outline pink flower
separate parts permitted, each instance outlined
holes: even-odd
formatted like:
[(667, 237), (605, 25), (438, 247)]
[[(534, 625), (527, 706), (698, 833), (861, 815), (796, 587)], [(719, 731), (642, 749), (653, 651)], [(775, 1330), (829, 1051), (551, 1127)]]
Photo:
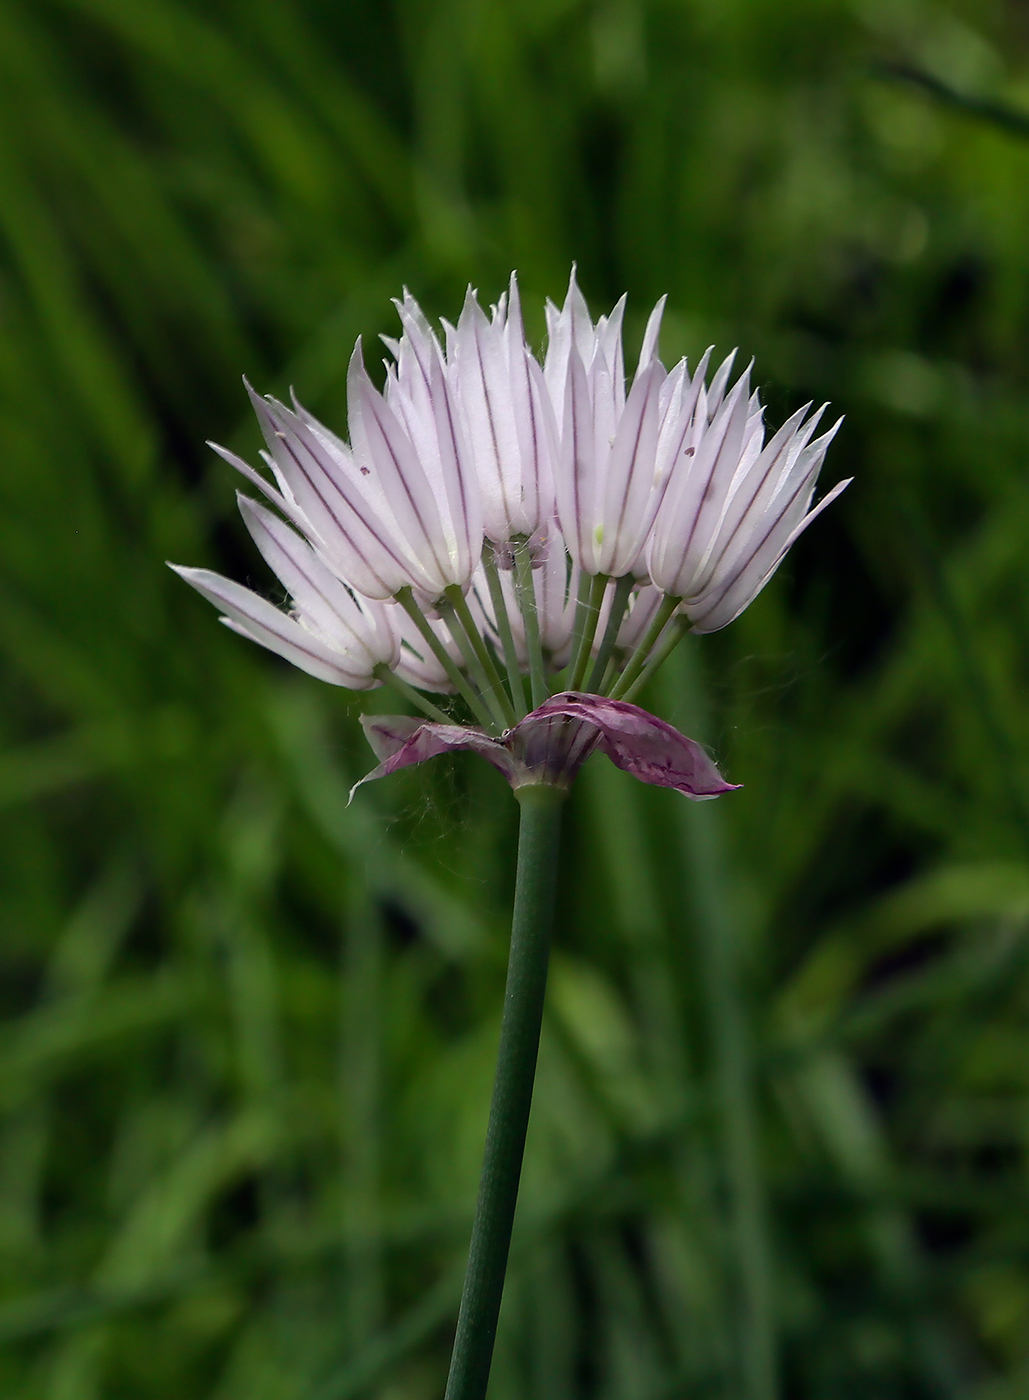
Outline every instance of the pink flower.
[[(389, 683), (430, 717), (427, 724), (402, 717), (369, 722), (382, 759), (378, 775), (454, 747), (473, 747), (519, 784), (530, 781), (564, 783), (594, 748), (640, 778), (701, 797), (729, 789), (695, 744), (627, 701), (687, 629), (706, 633), (730, 623), (763, 587), (797, 536), (846, 485), (843, 481), (812, 507), (815, 485), (835, 427), (815, 438), (821, 413), (801, 409), (766, 441), (762, 407), (746, 372), (730, 387), (732, 355), (707, 383), (709, 351), (691, 376), (685, 360), (666, 371), (657, 352), (664, 299), (651, 312), (632, 383), (626, 384), (622, 347), (623, 300), (594, 324), (573, 273), (562, 309), (547, 304), (549, 343), (542, 366), (526, 343), (516, 278), (487, 317), (470, 289), (456, 327), (446, 324), (443, 344), (408, 291), (396, 304), (401, 323), (381, 393), (371, 381), (357, 345), (348, 374), (349, 442), (301, 408), (250, 394), (265, 440), (265, 475), (223, 448), (215, 448), (269, 503), (240, 496), (240, 509), (259, 550), (289, 596), (288, 610), (208, 570), (177, 568), (181, 576), (217, 606), (230, 627), (321, 679), (356, 690)], [(426, 693), (450, 696), (476, 723), (456, 726)]]

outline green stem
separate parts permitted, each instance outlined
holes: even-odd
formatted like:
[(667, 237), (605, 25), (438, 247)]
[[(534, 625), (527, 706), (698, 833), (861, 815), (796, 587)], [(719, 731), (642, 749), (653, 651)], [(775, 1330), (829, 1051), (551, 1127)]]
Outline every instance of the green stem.
[(621, 693), (620, 698), (630, 702), (647, 684), (668, 658), (691, 627), (690, 620), (682, 614), (674, 618), (653, 654), (638, 677)]
[(483, 553), (483, 566), (487, 581), (497, 627), (503, 649), (508, 678), (517, 719), (523, 718), (528, 710), (525, 700), (524, 685), (506, 603), (496, 562), (492, 549), (487, 546)]
[(596, 658), (585, 687), (586, 691), (593, 693), (600, 693), (600, 686), (606, 672), (607, 666), (615, 645), (632, 588), (635, 582), (634, 575), (628, 574), (618, 578), (613, 596), (609, 616)]
[(652, 620), (639, 644), (629, 660), (618, 681), (611, 691), (611, 698), (622, 698), (643, 670), (657, 641), (681, 600), (677, 598), (666, 596), (658, 607)]
[(587, 576), (582, 574), (574, 624), (575, 647), (565, 689), (575, 691), (580, 690), (589, 659), (605, 590), (608, 582), (608, 575)]
[(439, 723), (453, 725), (454, 719), (430, 701), (420, 692), (390, 670), (384, 663), (380, 663), (373, 671), (377, 678), (419, 709), (428, 717)]
[(532, 561), (528, 548), (521, 542), (515, 545), (515, 572), (516, 592), (523, 619), (530, 669), (530, 684), (533, 707), (538, 707), (547, 699), (550, 693), (541, 646), (532, 571)]
[(436, 658), (440, 663), (456, 690), (466, 702), (477, 720), (491, 733), (496, 727), (494, 719), (478, 694), (457, 666), (415, 602), (410, 587), (404, 587), (395, 596), (395, 601), (401, 605), (410, 618)]
[(491, 732), (499, 732), (508, 727), (508, 721), (495, 696), (484, 668), (464, 627), (450, 602), (445, 597), (437, 600), (438, 613), (446, 625), (451, 636), (461, 652), (470, 680), (474, 682), (490, 717), (489, 726)]
[(446, 596), (456, 617), (468, 638), (483, 674), (485, 683), (484, 695), (488, 703), (496, 702), (496, 706), (502, 713), (507, 725), (514, 724), (515, 718), (513, 705), (505, 689), (492, 649), (481, 634), (469, 610), (466, 598), (460, 588), (455, 585), (447, 589)]
[(445, 1400), (482, 1400), (486, 1393), (505, 1275), (533, 1087), (543, 1009), (556, 885), (560, 823), (564, 791), (539, 783), (516, 790), (521, 809), (517, 873), (512, 932), (498, 1059), (466, 1276)]

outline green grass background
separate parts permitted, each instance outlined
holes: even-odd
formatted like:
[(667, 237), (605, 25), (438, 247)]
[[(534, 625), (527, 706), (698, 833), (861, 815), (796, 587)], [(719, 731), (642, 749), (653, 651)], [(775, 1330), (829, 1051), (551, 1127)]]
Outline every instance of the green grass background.
[(469, 280), (491, 301), (516, 266), (537, 344), (544, 296), (561, 297), (572, 260), (596, 312), (629, 291), (628, 339), (666, 291), (665, 362), (714, 344), (755, 358), (773, 423), (810, 398), (847, 413), (825, 479), (856, 478), (750, 610), (724, 634), (688, 642), (646, 699), (706, 742), (741, 792), (698, 808), (593, 762), (571, 802), (557, 939), (524, 1189), (490, 1395), (496, 1400), (1016, 1399), (1029, 1393), (1029, 712), (1029, 24), (1023, 7), (994, 0), (336, 0), (0, 0), (0, 1394), (13, 1400), (433, 1400), (442, 1393), (493, 1068), (513, 867), (514, 803), (486, 764), (445, 762), (345, 796), (369, 762), (352, 702), (230, 635), (161, 561), (211, 565), (272, 589), (234, 513), (232, 475), (202, 442), (257, 449), (240, 374), (344, 427), (344, 370), (355, 338), (395, 330), (390, 300), (407, 283), (432, 315), (455, 316)]

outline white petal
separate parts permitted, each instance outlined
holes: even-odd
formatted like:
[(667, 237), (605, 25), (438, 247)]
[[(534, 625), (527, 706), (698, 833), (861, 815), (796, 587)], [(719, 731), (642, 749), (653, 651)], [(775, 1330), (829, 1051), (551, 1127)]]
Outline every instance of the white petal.
[(239, 496), (239, 506), (247, 527), (266, 561), (284, 585), (299, 612), (332, 647), (342, 653), (355, 668), (370, 671), (379, 663), (392, 664), (398, 644), (387, 623), (383, 605), (370, 602), (360, 603), (335, 576), (305, 540), (271, 512), (245, 497)]
[(641, 348), (636, 374), (638, 375), (657, 357), (660, 328), (667, 300), (667, 295), (663, 295), (653, 309), (648, 320)]
[(730, 352), (717, 371), (710, 387), (707, 391), (707, 396), (706, 400), (709, 419), (713, 417), (722, 403), (725, 391), (735, 358), (738, 351), (735, 349)]
[(475, 464), (444, 357), (437, 340), (413, 298), (408, 294), (399, 308), (405, 331), (400, 344), (395, 396), (399, 412), (428, 480), (439, 511), (445, 546), (449, 559), (449, 580), (465, 587), (481, 556), (482, 516), (481, 492)]
[(396, 532), (406, 545), (413, 564), (423, 572), (431, 590), (439, 592), (454, 581), (453, 566), (439, 511), (429, 480), (408, 435), (390, 406), (372, 384), (364, 368), (358, 347), (352, 356), (348, 378), (348, 403), (350, 434), (356, 461), (374, 479), (380, 509), (388, 507)]
[(653, 359), (635, 380), (617, 429), (608, 459), (600, 519), (602, 537), (595, 554), (595, 572), (621, 576), (631, 570), (645, 542), (641, 529), (653, 489), (659, 432), (659, 404), (661, 383), (665, 377), (663, 367)]
[(771, 523), (767, 533), (736, 566), (735, 570), (718, 579), (716, 584), (705, 597), (686, 604), (685, 610), (694, 622), (694, 630), (698, 632), (712, 632), (729, 624), (749, 605), (769, 580), (799, 535), (848, 486), (850, 478), (839, 483), (811, 510), (806, 509), (810, 499), (809, 489), (800, 493), (789, 509)]
[(375, 683), (368, 672), (347, 668), (346, 660), (289, 616), (245, 587), (208, 570), (170, 565), (181, 577), (226, 614), (226, 620), (232, 628), (269, 649), (316, 678), (352, 689), (364, 689)]
[(388, 524), (377, 514), (349, 474), (347, 463), (339, 459), (329, 442), (282, 405), (250, 393), (273, 459), (288, 483), (292, 495), (315, 534), (315, 538), (342, 578), (371, 598), (390, 598), (398, 589), (422, 578)]
[[(806, 446), (821, 414), (821, 409), (804, 423), (805, 406), (791, 417), (756, 458), (741, 467), (739, 482), (734, 482), (725, 505), (711, 548), (697, 571), (709, 578), (720, 568), (734, 541), (760, 529), (767, 516), (775, 512), (777, 499), (789, 500), (797, 481), (808, 476), (816, 455), (819, 465), (835, 429), (809, 451)], [(697, 591), (701, 591), (707, 586), (702, 580)]]
[[(505, 542), (518, 533), (532, 534), (539, 523), (525, 521), (523, 507), (523, 462), (503, 326), (491, 325), (469, 289), (457, 328), (457, 362), (458, 383), (470, 445), (482, 483), (485, 533), (496, 542)], [(524, 383), (526, 376), (522, 368), (520, 377)]]
[(585, 368), (577, 348), (573, 346), (569, 353), (560, 459), (555, 468), (555, 493), (561, 528), (573, 561), (580, 567), (589, 571), (592, 563), (594, 542), (591, 538), (591, 522), (595, 515), (597, 457), (598, 449), (594, 432), (594, 422)]
[(687, 596), (692, 592), (697, 571), (710, 543), (711, 533), (740, 460), (748, 418), (749, 379), (745, 373), (727, 397), (707, 431), (702, 435), (688, 470), (681, 473), (668, 490), (655, 522), (648, 558), (650, 578), (670, 595)]

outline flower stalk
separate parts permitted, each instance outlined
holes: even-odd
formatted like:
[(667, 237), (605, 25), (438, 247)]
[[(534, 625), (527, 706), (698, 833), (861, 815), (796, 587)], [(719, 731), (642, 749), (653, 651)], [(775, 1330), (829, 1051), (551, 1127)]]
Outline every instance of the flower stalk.
[(591, 653), (591, 649), (600, 615), (601, 606), (608, 582), (607, 575), (592, 576), (582, 573), (575, 617), (573, 654), (569, 672), (567, 688), (573, 691), (581, 687)]
[(450, 724), (452, 720), (448, 715), (425, 696), (395, 673), (391, 671), (381, 662), (375, 672), (376, 677), (405, 700), (436, 723)]
[(602, 685), (609, 661), (613, 652), (635, 580), (631, 574), (626, 574), (617, 580), (613, 594), (608, 620), (585, 689), (594, 693), (602, 693)]
[(493, 549), (487, 545), (483, 553), (483, 567), (498, 634), (502, 647), (510, 692), (516, 720), (524, 718), (528, 711), (525, 701), (525, 688), (505, 599)]
[(515, 547), (515, 585), (524, 626), (529, 660), (530, 683), (533, 706), (540, 706), (550, 693), (542, 649), (532, 572), (532, 562), (527, 544), (520, 540)]
[(486, 641), (480, 634), (471, 616), (464, 596), (459, 589), (452, 586), (438, 604), (440, 615), (446, 622), (451, 635), (461, 650), (469, 672), (477, 685), (483, 700), (501, 729), (506, 728), (515, 720), (514, 710)]
[(661, 602), (639, 645), (627, 662), (611, 691), (612, 698), (623, 698), (643, 671), (666, 626), (673, 615), (681, 600), (674, 597), (666, 597)]
[(452, 686), (463, 698), (478, 721), (491, 730), (494, 726), (494, 717), (479, 694), (470, 684), (432, 629), (413, 598), (410, 587), (397, 592), (396, 601), (412, 621), (433, 655), (443, 669)]
[(515, 790), (520, 806), (519, 846), (511, 942), (496, 1074), (467, 1268), (445, 1400), (482, 1400), (486, 1393), (505, 1276), (533, 1090), (545, 994), (556, 889), (561, 814), (566, 793), (559, 787), (536, 783)]

